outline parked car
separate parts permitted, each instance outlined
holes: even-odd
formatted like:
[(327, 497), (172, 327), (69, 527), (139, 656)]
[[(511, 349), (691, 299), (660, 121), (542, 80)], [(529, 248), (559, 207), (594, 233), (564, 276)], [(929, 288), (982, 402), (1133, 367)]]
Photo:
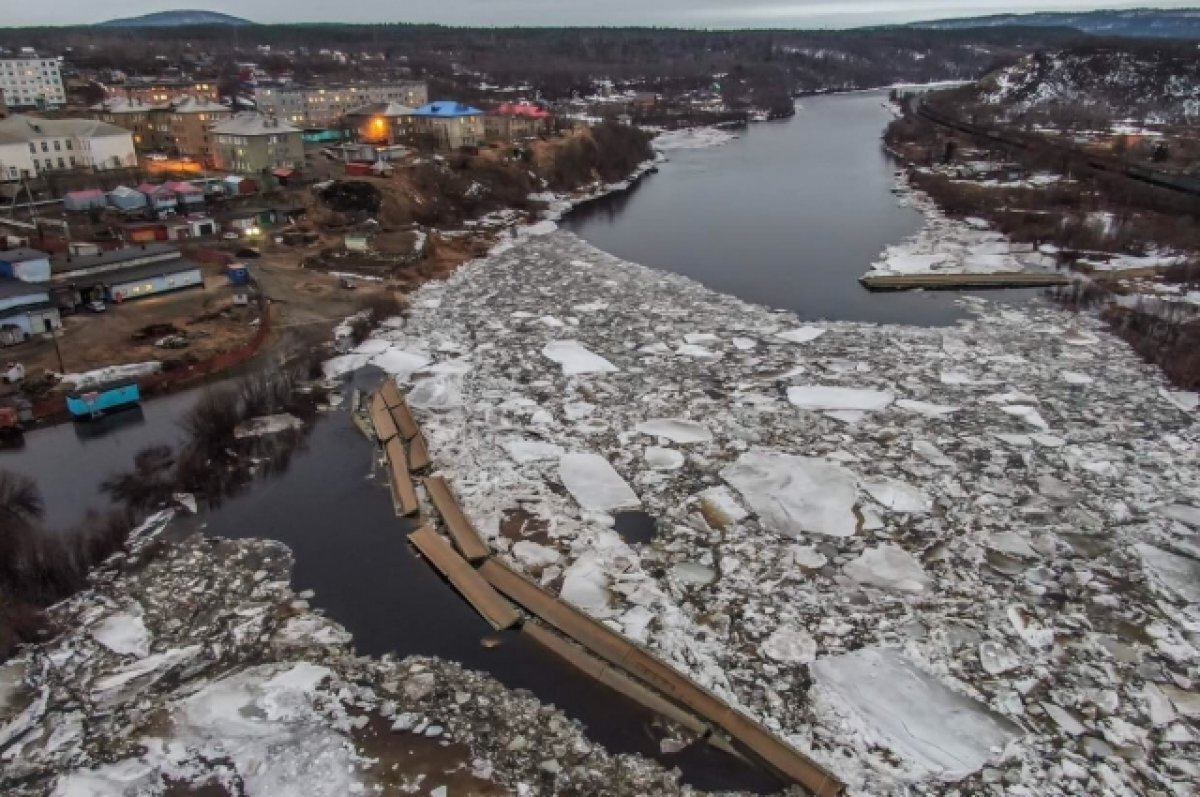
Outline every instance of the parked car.
[(86, 308), (93, 313), (102, 313), (106, 311), (106, 306), (105, 302), (98, 300), (94, 300), (86, 303)]

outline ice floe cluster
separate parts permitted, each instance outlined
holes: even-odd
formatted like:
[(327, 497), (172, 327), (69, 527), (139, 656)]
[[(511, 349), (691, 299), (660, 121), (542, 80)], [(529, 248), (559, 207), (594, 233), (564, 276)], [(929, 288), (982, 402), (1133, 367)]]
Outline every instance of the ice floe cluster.
[[(1193, 794), (1200, 774), (1200, 655), (1200, 466), (1194, 395), (1167, 391), (1158, 373), (1090, 320), (1039, 303), (1012, 310), (969, 299), (971, 318), (948, 330), (833, 322), (818, 325), (709, 291), (689, 280), (621, 261), (558, 231), (468, 267), (416, 293), (408, 320), (378, 333), (394, 350), (426, 353), (432, 363), (403, 379), (435, 460), (492, 546), (526, 573), (750, 712), (848, 781), (852, 794)], [(628, 534), (631, 520), (650, 516), (657, 531), (650, 540)]]
[(118, 797), (211, 793), (267, 797), (344, 797), (355, 794), (680, 794), (677, 775), (637, 756), (612, 756), (586, 739), (581, 726), (523, 692), (510, 691), (491, 678), (433, 658), (375, 659), (354, 656), (347, 631), (309, 608), (307, 593), (295, 594), (289, 586), (291, 558), (287, 548), (274, 542), (214, 540), (195, 535), (171, 542), (160, 532), (170, 513), (162, 513), (144, 527), (134, 548), (95, 574), (94, 587), (51, 609), (51, 619), (61, 632), (54, 641), (29, 648), (0, 667), (0, 793), (7, 796)]
[(867, 275), (986, 273), (999, 273), (1033, 271), (1039, 272), (1054, 271), (1057, 265), (1057, 249), (1051, 246), (1036, 247), (1032, 244), (1011, 241), (1002, 233), (992, 230), (987, 220), (976, 218), (958, 219), (947, 216), (927, 194), (911, 187), (906, 177), (900, 174), (896, 183), (901, 205), (910, 206), (921, 212), (926, 221), (919, 231), (901, 243), (888, 246), (873, 265)]
[(688, 128), (660, 132), (652, 142), (652, 146), (659, 152), (667, 152), (675, 150), (708, 148), (725, 144), (737, 138), (738, 135), (725, 129), (711, 126)]

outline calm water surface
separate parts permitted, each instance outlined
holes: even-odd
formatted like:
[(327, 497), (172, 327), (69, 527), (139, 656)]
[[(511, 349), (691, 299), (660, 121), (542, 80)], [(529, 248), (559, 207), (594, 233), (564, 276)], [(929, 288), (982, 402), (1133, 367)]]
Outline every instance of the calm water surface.
[[(934, 325), (947, 325), (966, 315), (949, 292), (869, 293), (857, 281), (887, 245), (899, 242), (919, 229), (923, 219), (917, 211), (899, 206), (892, 191), (896, 166), (881, 148), (880, 136), (890, 117), (886, 92), (803, 98), (793, 119), (749, 125), (737, 140), (714, 148), (668, 151), (669, 162), (628, 192), (611, 195), (572, 212), (561, 224), (596, 246), (626, 260), (692, 277), (709, 287), (757, 303), (793, 311), (803, 318)], [(988, 292), (992, 299), (1027, 299), (1033, 291)]]

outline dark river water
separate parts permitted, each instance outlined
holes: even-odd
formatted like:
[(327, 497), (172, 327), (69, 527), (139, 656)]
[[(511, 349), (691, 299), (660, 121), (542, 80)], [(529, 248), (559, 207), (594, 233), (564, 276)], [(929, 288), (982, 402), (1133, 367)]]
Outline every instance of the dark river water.
[[(709, 287), (752, 302), (796, 312), (801, 318), (934, 325), (950, 324), (966, 315), (951, 292), (869, 293), (857, 281), (887, 245), (899, 242), (921, 228), (921, 213), (898, 205), (892, 191), (896, 166), (881, 146), (880, 136), (890, 117), (886, 91), (804, 98), (792, 119), (749, 125), (735, 141), (712, 148), (667, 151), (668, 162), (629, 191), (610, 195), (573, 211), (561, 224), (596, 246), (626, 260), (692, 277)], [(990, 299), (1027, 299), (1033, 291), (989, 292)]]
[[(573, 214), (563, 224), (616, 256), (694, 277), (714, 288), (813, 318), (948, 324), (960, 315), (951, 294), (868, 294), (855, 281), (883, 246), (913, 233), (921, 220), (915, 212), (897, 206), (890, 192), (893, 169), (879, 148), (878, 136), (888, 117), (879, 93), (805, 100), (795, 120), (753, 126), (736, 142), (714, 149), (673, 152), (669, 163), (629, 193), (604, 199)], [(435, 654), (490, 673), (510, 687), (526, 689), (586, 724), (590, 736), (615, 752), (641, 752), (683, 769), (686, 780), (702, 788), (774, 789), (778, 783), (709, 748), (661, 756), (653, 716), (511, 632), (495, 648), (480, 644), (492, 629), (407, 544), (407, 524), (396, 517), (384, 478), (372, 462), (376, 452), (343, 410), (320, 415), (285, 471), (261, 480), (251, 489), (190, 521), (214, 536), (279, 539), (295, 553), (295, 589), (314, 589), (314, 604), (351, 631), (361, 653)], [(134, 455), (147, 445), (180, 443), (179, 420), (202, 393), (196, 390), (148, 402), (141, 410), (89, 426), (64, 425), (28, 432), (23, 449), (0, 450), (0, 467), (33, 476), (46, 500), (49, 527), (78, 524), (87, 508), (107, 508), (99, 484), (115, 473), (130, 469)], [(629, 535), (653, 535), (653, 528), (631, 518)], [(365, 388), (379, 376), (361, 372), (354, 377)]]

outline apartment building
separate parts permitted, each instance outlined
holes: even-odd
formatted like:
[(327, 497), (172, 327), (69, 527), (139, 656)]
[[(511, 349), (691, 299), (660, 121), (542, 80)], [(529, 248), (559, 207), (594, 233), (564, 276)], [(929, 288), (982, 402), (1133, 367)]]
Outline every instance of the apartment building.
[(62, 107), (67, 101), (58, 59), (40, 57), (32, 53), (24, 53), (19, 56), (0, 59), (0, 90), (4, 95), (7, 106), (12, 109), (37, 109)]
[(128, 130), (94, 119), (46, 119), (21, 115), (14, 115), (0, 121), (0, 180), (15, 180), (35, 177), (46, 172), (82, 168), (101, 170), (136, 166), (137, 162), (132, 135)]
[(258, 86), (255, 96), (259, 111), (302, 128), (322, 128), (334, 126), (348, 113), (367, 105), (392, 103), (414, 108), (428, 103), (428, 93), (426, 83), (418, 81), (402, 81), (393, 83), (346, 86), (311, 86), (307, 87), (285, 86)]
[(138, 149), (144, 152), (164, 151), (177, 156), (192, 158), (204, 162), (212, 161), (212, 152), (209, 129), (215, 124), (229, 119), (233, 114), (229, 108), (204, 97), (184, 96), (165, 103), (151, 104), (124, 98), (111, 99), (92, 108), (99, 120), (129, 130)]
[(113, 97), (140, 101), (147, 104), (160, 104), (169, 102), (180, 96), (190, 96), (215, 102), (219, 101), (219, 93), (216, 79), (156, 78), (130, 77), (124, 83), (111, 87)]
[(282, 121), (257, 113), (240, 113), (211, 127), (210, 136), (215, 168), (250, 174), (258, 174), (279, 169), (295, 169), (303, 166), (304, 154), (303, 134), (300, 129)]

